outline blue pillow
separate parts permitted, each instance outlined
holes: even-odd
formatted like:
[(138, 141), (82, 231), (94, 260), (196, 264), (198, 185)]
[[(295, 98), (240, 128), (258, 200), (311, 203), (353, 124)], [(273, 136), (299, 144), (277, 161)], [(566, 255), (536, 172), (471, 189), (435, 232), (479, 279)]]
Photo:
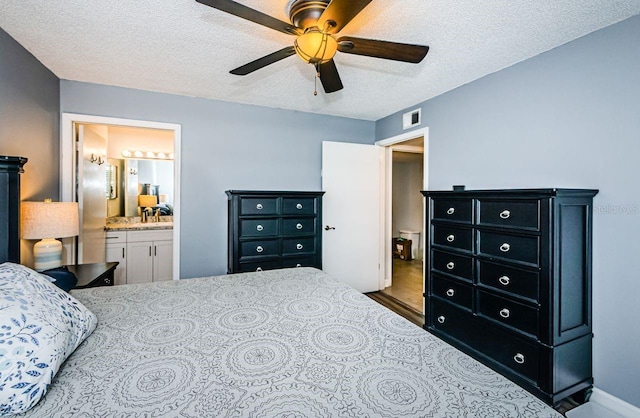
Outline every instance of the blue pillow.
[(68, 292), (76, 286), (77, 282), (76, 276), (65, 267), (58, 267), (60, 268), (51, 269), (41, 272), (49, 281), (54, 283), (58, 287)]
[(35, 405), (45, 394), (60, 366), (66, 359), (93, 331), (98, 323), (95, 315), (69, 294), (57, 287), (40, 274), (26, 267), (11, 263), (0, 264), (0, 415), (15, 414), (23, 412)]

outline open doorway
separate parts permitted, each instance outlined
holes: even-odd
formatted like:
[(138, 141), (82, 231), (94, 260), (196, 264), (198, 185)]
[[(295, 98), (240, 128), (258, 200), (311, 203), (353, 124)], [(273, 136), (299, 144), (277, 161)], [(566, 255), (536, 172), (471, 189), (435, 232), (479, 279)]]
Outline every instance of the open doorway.
[(424, 226), (423, 198), (420, 192), (424, 187), (424, 138), (423, 136), (390, 146), (390, 154), (391, 176), (390, 188), (391, 200), (391, 233), (392, 237), (391, 256), (391, 279), (386, 288), (381, 291), (416, 311), (422, 313), (423, 309), (423, 242), (422, 233)]
[[(61, 156), (60, 161), (61, 183), (61, 201), (74, 201), (83, 199), (84, 187), (79, 174), (80, 160), (85, 160), (85, 151), (90, 153), (86, 159), (101, 169), (96, 189), (99, 196), (107, 199), (106, 212), (96, 217), (98, 223), (105, 222), (105, 216), (128, 216), (132, 214), (127, 211), (127, 174), (135, 172), (137, 180), (131, 191), (135, 194), (153, 195), (157, 206), (161, 203), (172, 201), (172, 265), (169, 276), (179, 280), (180, 274), (180, 213), (179, 209), (180, 185), (180, 160), (181, 126), (176, 124), (86, 115), (63, 113), (61, 124)], [(78, 261), (76, 255), (80, 249), (73, 239), (65, 239), (63, 243), (67, 265)], [(91, 153), (91, 149), (85, 149), (84, 140), (79, 140), (80, 130), (98, 138), (102, 148)], [(157, 175), (158, 168), (152, 165), (159, 161), (166, 162), (172, 160), (172, 168), (162, 169), (162, 176)], [(143, 165), (150, 165), (150, 175), (148, 180), (142, 179), (140, 173), (146, 171), (139, 164), (144, 159)], [(131, 205), (131, 210), (138, 211), (139, 204)], [(160, 144), (168, 141), (170, 145), (161, 149)], [(160, 141), (159, 136), (167, 136), (167, 141)], [(125, 147), (125, 144), (135, 145), (135, 148)], [(145, 153), (141, 156), (136, 155), (136, 151)], [(134, 135), (137, 139), (136, 143), (131, 142)], [(86, 213), (81, 208), (81, 218)], [(140, 189), (140, 183), (147, 189)], [(127, 153), (131, 151), (132, 155), (127, 157)], [(128, 166), (135, 163), (138, 167)], [(140, 196), (133, 195), (133, 199)], [(155, 196), (150, 190), (155, 191)]]
[[(379, 293), (400, 303), (406, 311), (424, 315), (424, 273), (425, 201), (420, 191), (428, 189), (428, 150), (429, 128), (422, 128), (375, 142), (377, 146), (385, 147), (384, 168), (385, 172), (384, 187), (384, 255), (383, 259), (384, 287)], [(409, 241), (411, 241), (411, 249), (409, 250)]]

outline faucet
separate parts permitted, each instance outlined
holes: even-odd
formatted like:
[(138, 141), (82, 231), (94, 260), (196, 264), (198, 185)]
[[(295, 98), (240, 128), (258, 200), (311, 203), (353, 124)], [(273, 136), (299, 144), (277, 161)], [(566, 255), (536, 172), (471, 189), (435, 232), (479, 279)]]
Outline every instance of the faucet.
[(154, 222), (158, 223), (159, 221), (160, 223), (160, 209), (157, 209), (154, 216)]

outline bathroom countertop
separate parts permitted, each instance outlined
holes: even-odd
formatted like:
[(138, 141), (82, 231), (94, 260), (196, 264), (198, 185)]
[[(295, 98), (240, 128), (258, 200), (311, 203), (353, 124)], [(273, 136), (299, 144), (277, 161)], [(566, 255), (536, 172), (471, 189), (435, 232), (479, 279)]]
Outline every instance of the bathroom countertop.
[(173, 229), (173, 222), (151, 222), (143, 223), (110, 223), (105, 226), (105, 231), (121, 231), (144, 230), (162, 230)]

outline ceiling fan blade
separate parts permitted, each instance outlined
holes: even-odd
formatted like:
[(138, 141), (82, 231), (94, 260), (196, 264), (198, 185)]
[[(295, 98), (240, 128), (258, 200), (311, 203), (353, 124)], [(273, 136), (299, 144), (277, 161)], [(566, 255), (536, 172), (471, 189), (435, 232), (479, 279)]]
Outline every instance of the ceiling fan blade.
[(429, 51), (429, 47), (425, 46), (367, 39), (346, 36), (338, 39), (338, 50), (345, 53), (360, 55), (412, 63), (417, 63), (421, 62)]
[(278, 31), (289, 34), (298, 35), (302, 34), (302, 30), (289, 23), (280, 20), (231, 0), (196, 0), (197, 2), (253, 22)]
[(238, 75), (246, 75), (257, 70), (281, 60), (295, 54), (295, 50), (293, 46), (289, 46), (273, 53), (253, 61), (249, 63), (230, 71), (231, 74)]
[(326, 27), (327, 33), (337, 33), (345, 26), (373, 0), (332, 0), (318, 20), (318, 27), (321, 29), (325, 29), (326, 22), (330, 23), (330, 27)]
[(326, 93), (331, 93), (343, 89), (343, 85), (337, 70), (334, 60), (331, 60), (323, 64), (320, 64), (318, 70), (320, 77), (321, 82)]

